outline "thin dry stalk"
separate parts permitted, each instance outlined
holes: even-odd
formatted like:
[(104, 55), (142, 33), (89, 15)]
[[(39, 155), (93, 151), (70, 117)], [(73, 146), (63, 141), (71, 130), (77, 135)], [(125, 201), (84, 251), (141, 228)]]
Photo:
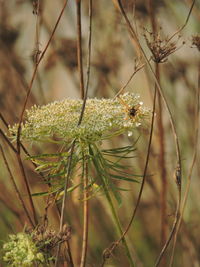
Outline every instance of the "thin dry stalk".
[(29, 201), (30, 203), (33, 216), (35, 225), (37, 225), (38, 221), (37, 220), (36, 211), (34, 206), (33, 199), (31, 193), (30, 188), (27, 177), (26, 176), (25, 171), (21, 157), (19, 153), (16, 154), (16, 155), (18, 163), (22, 177), (25, 184), (28, 195)]
[[(136, 39), (142, 53), (142, 54), (152, 73), (155, 83), (160, 94), (167, 110), (169, 115), (170, 121), (172, 128), (173, 133), (176, 147), (177, 159), (177, 167), (178, 169), (182, 167), (181, 166), (180, 152), (178, 139), (174, 123), (173, 118), (166, 99), (162, 92), (162, 89), (150, 63), (148, 60), (146, 55), (138, 40), (134, 30), (130, 23), (130, 22), (123, 8), (120, 0), (116, 1), (118, 2), (119, 9), (127, 24), (127, 26), (130, 32), (132, 37)], [(131, 219), (131, 224), (135, 216), (138, 207), (139, 202), (138, 204), (136, 204), (136, 209), (134, 209), (132, 218)], [(178, 210), (180, 209), (180, 198), (177, 204)], [(140, 202), (141, 197), (139, 192), (139, 196), (138, 198)], [(181, 196), (181, 194), (178, 195)]]
[[(88, 239), (89, 221), (89, 205), (88, 196), (89, 198), (88, 189), (88, 166), (87, 161), (82, 163), (85, 165), (84, 175), (83, 179), (84, 179), (83, 185), (84, 187), (83, 202), (84, 200), (83, 219), (83, 234), (82, 247), (81, 260), (80, 267), (85, 267), (86, 265), (86, 259), (88, 244)], [(86, 158), (84, 161), (87, 160)]]
[[(180, 169), (181, 165), (180, 156), (180, 151), (179, 147), (177, 134), (176, 131), (175, 126), (171, 112), (167, 101), (163, 93), (162, 87), (160, 85), (156, 78), (155, 74), (151, 65), (141, 45), (133, 27), (132, 26), (124, 10), (122, 5), (121, 0), (113, 0), (114, 4), (116, 5), (124, 19), (125, 19), (127, 26), (132, 37), (132, 38), (136, 40), (138, 45), (145, 60), (151, 71), (153, 77), (158, 88), (158, 90), (161, 96), (169, 116), (172, 129), (174, 137), (176, 147), (177, 159), (178, 159), (177, 168), (179, 167)], [(189, 20), (195, 1), (196, 0), (194, 0), (190, 8), (188, 15), (184, 24), (176, 33), (176, 35), (185, 28)], [(168, 43), (172, 38), (171, 36), (168, 40)], [(173, 33), (173, 37), (175, 36)]]
[[(117, 241), (112, 244), (108, 250), (109, 251), (109, 255), (113, 255), (112, 254), (114, 250), (120, 243), (122, 241), (129, 230), (132, 224), (139, 205), (140, 203), (141, 198), (147, 175), (147, 172), (150, 154), (151, 145), (153, 133), (154, 125), (155, 114), (156, 98), (157, 92), (155, 89), (154, 93), (153, 104), (153, 110), (151, 123), (149, 139), (147, 151), (147, 155), (146, 157), (144, 170), (140, 190), (138, 195), (136, 204), (130, 220), (125, 230), (121, 236)], [(105, 265), (106, 258), (104, 256), (101, 266), (102, 267)]]
[(169, 43), (176, 35), (177, 37), (177, 34), (181, 32), (186, 26), (188, 22), (194, 6), (196, 0), (193, 0), (193, 1), (190, 7), (189, 12), (186, 19), (184, 24), (169, 38), (168, 41)]
[(142, 54), (144, 58), (151, 71), (152, 75), (157, 86), (159, 92), (161, 96), (165, 106), (168, 113), (171, 125), (175, 143), (176, 148), (177, 160), (177, 168), (180, 168), (181, 170), (181, 161), (179, 144), (175, 126), (171, 111), (169, 107), (168, 103), (163, 93), (163, 91), (158, 81), (151, 65), (138, 39), (134, 29), (133, 28), (124, 10), (120, 0), (115, 0), (115, 2), (117, 1), (119, 9), (121, 14), (124, 18), (127, 24), (127, 26), (129, 30), (132, 37), (133, 38), (136, 40), (140, 48)]
[[(166, 211), (167, 191), (166, 167), (165, 162), (165, 147), (164, 142), (165, 138), (164, 133), (163, 119), (162, 112), (163, 114), (161, 98), (160, 94), (158, 94), (158, 112), (157, 110), (158, 116), (158, 125), (159, 135), (158, 133), (159, 139), (159, 146), (160, 154), (159, 152), (160, 158), (159, 156), (160, 161), (161, 179), (162, 186), (161, 193), (161, 245), (162, 245), (166, 242), (167, 232), (167, 223), (166, 219), (167, 215)], [(149, 7), (149, 12), (151, 23), (153, 33), (154, 37), (156, 36), (158, 27), (157, 25), (157, 21), (155, 15), (155, 1), (151, 0), (148, 1)], [(158, 63), (155, 63), (155, 73), (158, 81), (160, 84), (160, 68)], [(157, 88), (154, 89), (158, 90)], [(155, 86), (156, 88), (156, 83)]]
[(127, 27), (130, 33), (132, 42), (133, 42), (133, 46), (135, 47), (136, 52), (139, 59), (141, 58), (142, 53), (140, 45), (138, 41), (137, 35), (130, 22), (122, 6), (122, 4), (120, 0), (112, 0), (114, 5), (115, 5), (115, 7), (119, 10), (121, 14), (124, 18), (126, 22)]
[[(155, 266), (155, 267), (159, 266), (159, 265), (164, 254), (174, 234), (175, 236), (176, 232), (178, 233), (176, 228), (177, 228), (180, 219), (181, 213), (181, 171), (181, 162), (179, 157), (179, 160), (175, 174), (175, 178), (177, 186), (178, 193), (177, 200), (177, 206), (176, 210), (175, 219), (170, 233), (168, 238), (159, 255), (156, 261)], [(181, 31), (185, 28), (189, 20), (192, 10), (194, 6), (195, 0), (194, 0), (191, 6), (187, 17), (185, 22), (182, 27), (171, 36), (168, 40), (168, 42)], [(175, 243), (174, 242), (174, 247), (172, 252), (172, 256), (170, 261), (170, 265), (173, 260), (173, 256), (175, 247)]]
[(92, 5), (92, 0), (89, 0), (89, 21), (88, 38), (88, 54), (87, 63), (86, 78), (86, 82), (85, 93), (84, 97), (86, 98), (88, 94), (89, 85), (90, 77), (91, 58), (91, 51), (92, 35), (92, 18), (93, 14), (92, 10), (93, 12)]
[[(23, 74), (18, 67), (18, 64), (20, 64), (18, 56), (15, 54), (13, 50), (9, 49), (6, 45), (2, 44), (3, 48), (3, 53), (6, 58), (7, 61), (10, 62), (11, 68), (14, 73), (22, 86), (23, 90), (27, 93), (29, 86), (27, 82), (23, 76)], [(31, 97), (31, 101), (34, 103), (36, 103), (36, 100), (34, 95), (32, 93)], [(30, 101), (30, 96), (29, 99)]]
[[(155, 266), (156, 267), (158, 267), (163, 257), (165, 252), (168, 247), (171, 240), (175, 232), (179, 218), (180, 214), (181, 198), (181, 189), (180, 184), (177, 183), (178, 193), (179, 193), (177, 197), (177, 206), (176, 210), (175, 217), (171, 231), (168, 238), (161, 251), (156, 261)], [(181, 171), (177, 169), (175, 177), (180, 177), (180, 175), (178, 173)], [(179, 180), (179, 178), (176, 178), (176, 180)]]
[[(28, 181), (26, 177), (22, 162), (17, 150), (12, 144), (5, 134), (4, 134), (2, 130), (0, 128), (0, 132), (6, 142), (10, 147), (16, 155), (18, 160), (19, 165), (23, 179), (25, 183), (26, 188), (27, 190), (30, 203), (32, 211), (34, 217), (35, 225), (37, 222), (37, 220), (35, 211), (31, 195), (30, 189), (28, 183)], [(4, 123), (7, 128), (9, 126), (5, 120), (1, 114), (1, 118)], [(28, 213), (27, 217), (28, 216), (30, 222), (30, 216)], [(31, 224), (33, 223), (31, 219)], [(11, 172), (8, 173), (11, 175)], [(21, 141), (20, 144), (21, 146)]]
[[(69, 186), (69, 180), (71, 173), (72, 159), (74, 151), (75, 145), (75, 139), (72, 144), (69, 158), (68, 163), (67, 171), (66, 176), (64, 188), (64, 195), (63, 195), (61, 211), (60, 224), (59, 231), (61, 232), (63, 228), (64, 224), (64, 211), (66, 207), (67, 191), (67, 190)], [(59, 260), (60, 248), (61, 244), (59, 242), (56, 255), (56, 258), (55, 265), (53, 266), (58, 267), (59, 265)], [(67, 250), (70, 251), (70, 255), (69, 253), (70, 260), (69, 265), (70, 263), (70, 267), (72, 267), (74, 266), (72, 257), (71, 252), (71, 250)], [(71, 255), (71, 258), (70, 256)]]
[(199, 126), (199, 117), (200, 93), (200, 66), (199, 64), (198, 77), (198, 86), (196, 94), (196, 98), (197, 102), (196, 105), (196, 112), (195, 117), (196, 119), (194, 120), (195, 136), (194, 141), (195, 139), (194, 146), (194, 153), (192, 159), (191, 165), (189, 171), (188, 177), (187, 178), (186, 191), (185, 191), (182, 203), (179, 220), (177, 226), (176, 231), (174, 235), (174, 239), (171, 257), (169, 266), (172, 266), (174, 258), (175, 249), (176, 245), (178, 232), (181, 226), (183, 216), (188, 198), (189, 193), (191, 184), (192, 174), (196, 160), (197, 156), (198, 148), (198, 144)]
[[(89, 24), (88, 41), (88, 54), (87, 63), (86, 80), (86, 89), (83, 88), (84, 91), (85, 90), (84, 97), (83, 99), (83, 103), (79, 120), (78, 125), (79, 126), (81, 124), (83, 117), (86, 103), (88, 95), (89, 85), (90, 75), (91, 57), (91, 50), (92, 32), (92, 0), (89, 0)], [(81, 80), (81, 76), (83, 76), (83, 72), (79, 75)], [(84, 85), (83, 85), (80, 80), (80, 86)], [(81, 90), (83, 89), (81, 89), (82, 87), (80, 87), (80, 91)], [(83, 71), (83, 69), (81, 70)]]
[(126, 83), (122, 86), (115, 96), (114, 98), (118, 97), (121, 93), (122, 94), (130, 82), (137, 72), (143, 68), (146, 64), (144, 63), (139, 66), (136, 66), (134, 71), (130, 76)]
[(76, 0), (76, 6), (77, 24), (77, 61), (78, 65), (79, 79), (80, 90), (81, 98), (84, 99), (84, 93), (85, 95), (84, 88), (84, 79), (83, 72), (82, 55), (82, 38), (81, 15), (81, 0)]
[[(124, 10), (122, 4), (120, 0), (113, 0), (116, 5), (117, 2), (117, 5), (121, 14), (125, 20), (130, 33), (132, 37), (136, 41), (145, 60), (151, 71), (153, 77), (166, 109), (169, 116), (169, 118), (175, 143), (177, 160), (177, 164), (175, 177), (177, 185), (178, 195), (177, 205), (175, 218), (174, 221), (171, 232), (156, 262), (157, 267), (160, 262), (160, 261), (164, 254), (171, 240), (177, 225), (178, 220), (180, 212), (181, 198), (181, 173), (182, 169), (181, 164), (181, 160), (179, 142), (175, 126), (173, 117), (167, 101), (163, 93), (163, 91), (158, 81), (151, 65), (138, 39), (134, 29), (133, 28)], [(193, 1), (193, 2), (190, 9), (185, 23), (178, 32), (180, 32), (187, 24), (192, 11), (193, 6), (195, 1)], [(133, 215), (136, 212), (134, 211)]]
[(57, 28), (61, 19), (68, 1), (66, 0), (64, 3), (63, 7), (60, 13), (55, 25), (53, 29), (50, 37), (44, 49), (35, 65), (35, 67), (32, 76), (27, 93), (22, 110), (20, 117), (18, 130), (17, 137), (17, 148), (19, 154), (20, 152), (20, 139), (21, 125), (23, 118), (25, 110), (28, 100), (33, 84), (34, 81), (36, 76), (39, 65), (41, 62), (49, 46)]
[(5, 119), (3, 115), (2, 115), (0, 111), (0, 117), (2, 121), (6, 127), (7, 128), (8, 128), (8, 124)]
[(161, 245), (162, 245), (166, 242), (167, 232), (167, 219), (166, 221), (167, 215), (167, 179), (166, 174), (165, 155), (165, 147), (164, 142), (165, 138), (163, 121), (162, 112), (163, 114), (161, 99), (159, 94), (158, 99), (158, 103), (159, 107), (158, 112), (158, 119), (159, 139), (159, 148), (160, 152), (159, 153), (160, 157), (159, 159), (160, 161), (159, 166), (160, 164), (161, 176), (161, 181), (162, 185), (161, 192)]
[(20, 117), (19, 122), (18, 130), (17, 135), (17, 155), (16, 153), (17, 158), (21, 173), (25, 183), (28, 194), (29, 199), (32, 211), (34, 218), (35, 223), (37, 224), (37, 219), (35, 209), (32, 198), (29, 185), (28, 182), (27, 177), (26, 177), (20, 153), (21, 151), (20, 135), (21, 131), (21, 125), (26, 106), (30, 95), (33, 84), (34, 81), (36, 76), (39, 65), (43, 58), (48, 48), (56, 30), (62, 16), (64, 12), (65, 8), (67, 4), (67, 1), (65, 1), (65, 2), (58, 18), (54, 27), (51, 35), (41, 55), (36, 63), (29, 86), (24, 103)]
[(33, 11), (36, 16), (36, 24), (35, 39), (36, 39), (35, 44), (35, 49), (34, 62), (37, 64), (38, 61), (40, 56), (41, 51), (40, 50), (39, 36), (40, 34), (40, 21), (39, 17), (40, 9), (40, 0), (39, 0), (36, 2), (35, 11)]
[[(82, 108), (77, 127), (81, 124), (84, 113), (85, 106), (87, 98), (87, 93), (88, 89), (85, 93), (84, 88), (83, 70), (82, 61), (82, 52), (81, 23), (81, 2), (80, 0), (76, 0), (77, 20), (77, 52), (78, 56), (77, 61), (78, 59), (79, 78), (79, 82), (80, 86), (81, 96), (84, 101), (83, 102)], [(64, 190), (64, 194), (62, 202), (61, 214), (60, 225), (60, 230), (61, 232), (63, 226), (64, 220), (64, 212), (66, 204), (67, 189), (69, 184), (69, 179), (71, 172), (72, 157), (74, 152), (75, 144), (75, 139), (72, 144), (71, 149), (68, 166), (65, 183)], [(88, 75), (87, 84), (87, 89), (88, 87), (89, 82), (90, 64), (91, 42), (91, 27), (90, 25), (89, 38), (89, 51), (87, 75)], [(55, 267), (59, 266), (58, 265), (58, 261), (60, 250), (60, 246), (59, 244), (57, 251)], [(73, 262), (71, 259), (71, 266), (73, 266)], [(92, 16), (90, 12), (90, 20)]]
[(13, 145), (8, 138), (0, 128), (0, 133), (4, 139), (5, 141), (13, 151), (13, 152), (17, 153), (17, 151), (15, 147)]
[[(85, 168), (84, 187), (84, 206), (83, 215), (84, 213), (83, 219), (84, 217), (83, 226), (83, 233), (82, 250), (81, 261), (80, 266), (83, 267), (86, 265), (86, 259), (88, 244), (89, 219), (89, 215), (88, 190), (88, 165), (86, 161)], [(84, 104), (82, 108), (81, 117), (80, 115), (80, 120), (82, 120), (83, 115), (87, 98), (89, 86), (90, 71), (91, 59), (91, 47), (92, 27), (92, 0), (89, 0), (89, 22), (88, 41), (88, 59), (87, 59), (86, 86), (84, 98)]]
[(21, 204), (27, 217), (29, 222), (32, 227), (34, 226), (34, 224), (28, 211), (21, 195), (15, 182), (15, 180), (10, 169), (9, 165), (4, 152), (1, 145), (0, 144), (0, 148), (4, 163), (8, 171), (11, 182), (15, 190), (17, 196), (19, 200), (19, 201)]
[[(36, 16), (36, 21), (35, 40), (36, 38), (35, 45), (35, 50), (34, 61), (36, 64), (38, 60), (41, 52), (40, 49), (40, 32), (42, 19), (41, 17), (42, 13), (43, 3), (40, 2), (40, 0), (38, 0), (35, 5), (37, 5), (33, 8), (35, 8), (35, 11), (33, 11)], [(41, 96), (43, 101), (43, 103), (45, 103), (45, 99), (44, 94), (41, 83), (41, 78), (38, 72), (37, 74), (37, 79)]]

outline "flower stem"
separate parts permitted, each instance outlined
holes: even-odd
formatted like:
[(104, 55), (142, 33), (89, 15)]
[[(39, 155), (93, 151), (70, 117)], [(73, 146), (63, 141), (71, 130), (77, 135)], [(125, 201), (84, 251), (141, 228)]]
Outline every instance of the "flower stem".
[(86, 263), (86, 259), (88, 243), (88, 234), (89, 216), (89, 211), (88, 194), (88, 188), (87, 190), (88, 184), (88, 162), (86, 161), (84, 165), (85, 171), (84, 169), (84, 173), (85, 173), (83, 178), (84, 178), (84, 195), (83, 218), (83, 236), (82, 247), (82, 251), (80, 267), (85, 267)]

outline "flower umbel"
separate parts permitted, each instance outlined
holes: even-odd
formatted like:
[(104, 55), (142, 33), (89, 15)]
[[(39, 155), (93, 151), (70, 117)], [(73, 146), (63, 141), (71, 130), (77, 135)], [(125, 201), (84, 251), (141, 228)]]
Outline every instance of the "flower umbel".
[(69, 239), (71, 235), (71, 228), (64, 225), (62, 230), (58, 233), (50, 229), (44, 228), (41, 224), (41, 226), (38, 225), (36, 229), (32, 229), (28, 230), (27, 228), (25, 232), (18, 233), (15, 235), (9, 235), (9, 241), (3, 245), (3, 252), (4, 254), (3, 259), (8, 265), (7, 266), (19, 267), (20, 266), (24, 267), (27, 266), (49, 266), (49, 263), (54, 259), (55, 249), (58, 243), (62, 243)]
[(35, 263), (40, 264), (38, 263), (42, 263), (46, 260), (45, 259), (43, 255), (38, 249), (32, 239), (30, 235), (23, 233), (17, 233), (19, 234), (9, 236), (9, 241), (3, 245), (3, 247), (4, 255), (3, 260), (9, 264), (8, 266), (18, 267), (19, 266), (25, 267), (26, 266), (34, 266)]
[[(27, 111), (25, 124), (22, 124), (21, 137), (22, 140), (33, 141), (43, 141), (56, 138), (63, 140), (60, 142), (68, 142), (75, 138), (78, 142), (89, 143), (105, 139), (131, 130), (139, 126), (143, 122), (145, 117), (149, 112), (146, 108), (144, 108), (139, 100), (139, 96), (134, 94), (127, 93), (120, 96), (123, 101), (130, 109), (137, 106), (137, 112), (135, 116), (130, 117), (127, 113), (128, 113), (121, 102), (118, 98), (112, 99), (88, 99), (86, 103), (86, 107), (81, 125), (77, 127), (83, 102), (82, 100), (66, 99), (62, 101), (58, 101), (42, 106), (34, 106), (29, 110)], [(11, 134), (16, 136), (18, 126), (17, 124), (9, 128)]]

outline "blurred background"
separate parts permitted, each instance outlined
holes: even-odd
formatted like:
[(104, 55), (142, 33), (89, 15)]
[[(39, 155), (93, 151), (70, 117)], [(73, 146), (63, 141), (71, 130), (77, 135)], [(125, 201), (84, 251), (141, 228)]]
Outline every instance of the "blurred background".
[[(8, 145), (2, 133), (7, 131), (7, 126), (18, 122), (31, 78), (37, 59), (46, 46), (64, 3), (63, 1), (50, 1), (0, 0), (0, 91), (1, 133), (0, 142), (9, 164), (10, 169), (25, 200), (27, 196), (15, 155)], [(168, 114), (159, 96), (156, 108), (156, 118), (149, 161), (148, 174), (139, 208), (132, 226), (127, 235), (127, 239), (138, 266), (153, 266), (162, 246), (169, 236), (176, 210), (177, 190), (173, 175), (176, 167), (176, 152)], [(182, 193), (184, 195), (195, 150), (199, 151), (195, 137), (197, 125), (197, 99), (199, 59), (199, 51), (194, 43), (194, 36), (199, 35), (200, 3), (196, 1), (186, 26), (172, 40), (176, 50), (159, 65), (159, 79), (172, 114), (179, 138), (183, 173)], [(88, 97), (114, 97), (120, 89), (125, 85), (139, 61), (137, 52), (130, 37), (126, 24), (113, 1), (93, 1), (91, 69)], [(50, 45), (39, 67), (26, 108), (30, 108), (34, 104), (41, 105), (68, 97), (73, 98), (80, 98), (79, 77), (77, 65), (77, 44), (76, 1), (69, 0), (66, 8)], [(144, 36), (150, 40), (156, 36), (160, 40), (166, 40), (176, 32), (185, 22), (192, 4), (191, 0), (166, 1), (146, 0), (122, 0), (124, 9), (136, 31), (141, 44), (149, 59), (151, 52)], [(197, 153), (192, 172), (189, 194), (176, 246), (174, 266), (200, 266), (200, 215), (200, 197), (199, 193), (200, 183), (200, 157)], [(87, 266), (98, 266), (101, 261), (103, 250), (117, 239), (109, 209), (102, 195), (90, 199), (90, 224)], [(13, 188), (8, 171), (0, 154), (0, 240), (6, 240), (8, 234), (23, 231), (25, 216)], [(103, 145), (113, 147), (134, 144), (137, 138), (135, 157), (129, 162), (134, 168), (135, 174), (142, 175), (144, 169), (150, 130), (150, 121), (145, 128), (134, 132), (133, 137), (121, 136)], [(149, 67), (145, 66), (135, 74), (125, 90), (140, 94), (145, 106), (152, 109), (154, 82)], [(75, 193), (69, 200), (68, 222), (72, 229), (72, 249), (75, 261), (79, 262), (82, 227), (81, 211), (82, 203)], [(136, 203), (141, 183), (130, 184), (122, 182), (122, 186), (130, 190), (122, 193), (123, 204), (117, 210), (124, 229), (129, 221)], [(88, 52), (89, 1), (82, 1), (82, 40), (84, 77), (86, 80), (86, 68)], [(40, 177), (35, 171), (31, 163), (22, 155), (25, 171), (31, 186), (31, 192), (36, 193), (45, 190)], [(123, 247), (120, 244), (112, 258), (107, 261), (105, 266), (129, 266)], [(56, 146), (45, 144), (32, 145), (24, 144), (30, 154), (56, 151)], [(43, 197), (35, 197), (34, 201), (38, 215), (41, 217), (44, 213), (45, 201)], [(49, 216), (50, 225), (57, 230), (59, 223), (54, 208), (51, 208)], [(171, 247), (170, 245), (162, 265), (164, 267), (170, 257)], [(155, 68), (153, 59), (150, 64)]]

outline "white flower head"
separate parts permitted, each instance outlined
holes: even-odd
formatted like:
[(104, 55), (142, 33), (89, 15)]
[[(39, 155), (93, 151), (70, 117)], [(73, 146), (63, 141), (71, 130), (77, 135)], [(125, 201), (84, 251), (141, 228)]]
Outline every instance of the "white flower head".
[[(31, 141), (42, 141), (52, 139), (56, 137), (65, 142), (75, 139), (80, 142), (93, 142), (105, 139), (109, 137), (123, 133), (127, 131), (131, 131), (143, 122), (149, 113), (147, 109), (143, 108), (139, 99), (139, 95), (128, 93), (119, 96), (121, 98), (109, 99), (102, 99), (92, 98), (87, 100), (82, 122), (79, 127), (78, 124), (83, 102), (82, 100), (72, 99), (66, 99), (62, 101), (58, 101), (42, 106), (38, 106), (34, 105), (31, 109), (26, 111), (26, 119), (21, 128), (21, 139)], [(11, 134), (16, 136), (18, 126), (17, 124), (9, 128)], [(132, 117), (128, 112), (135, 107), (137, 107), (137, 113)]]

